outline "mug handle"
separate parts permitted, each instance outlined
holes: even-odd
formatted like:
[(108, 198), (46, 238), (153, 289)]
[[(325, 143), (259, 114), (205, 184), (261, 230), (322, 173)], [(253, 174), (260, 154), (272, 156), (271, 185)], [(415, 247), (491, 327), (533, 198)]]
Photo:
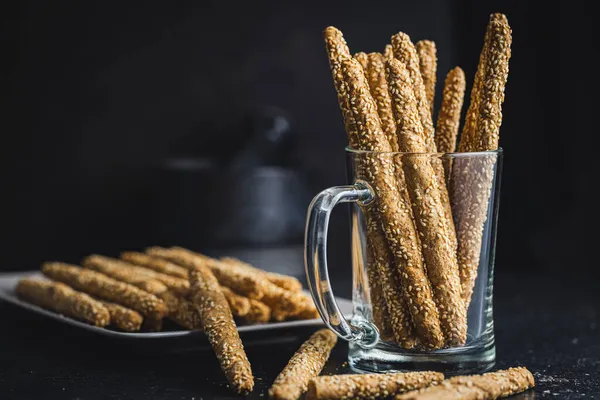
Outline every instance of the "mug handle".
[(309, 205), (305, 233), (305, 269), (310, 291), (318, 312), (326, 325), (341, 338), (358, 344), (363, 347), (372, 347), (379, 341), (379, 333), (374, 325), (365, 320), (359, 321), (354, 325), (346, 321), (338, 306), (333, 294), (328, 273), (327, 258), (327, 237), (330, 215), (336, 205), (340, 203), (356, 202), (363, 205), (370, 203), (374, 197), (373, 192), (369, 185), (362, 181), (358, 181), (353, 185), (331, 187), (318, 194)]

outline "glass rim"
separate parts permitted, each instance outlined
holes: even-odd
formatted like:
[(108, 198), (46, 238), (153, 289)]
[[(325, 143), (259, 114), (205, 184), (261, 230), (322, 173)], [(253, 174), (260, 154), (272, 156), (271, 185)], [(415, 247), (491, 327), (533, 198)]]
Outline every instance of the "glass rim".
[(437, 157), (446, 155), (454, 157), (473, 157), (496, 154), (496, 155), (503, 154), (503, 150), (500, 146), (497, 150), (493, 150), (474, 152), (454, 152), (450, 153), (436, 152), (423, 152), (419, 153), (411, 152), (396, 152), (392, 151), (388, 152), (373, 151), (367, 150), (359, 150), (353, 149), (349, 146), (345, 146), (345, 151), (349, 154), (373, 154), (396, 155), (404, 155), (427, 156), (437, 156)]

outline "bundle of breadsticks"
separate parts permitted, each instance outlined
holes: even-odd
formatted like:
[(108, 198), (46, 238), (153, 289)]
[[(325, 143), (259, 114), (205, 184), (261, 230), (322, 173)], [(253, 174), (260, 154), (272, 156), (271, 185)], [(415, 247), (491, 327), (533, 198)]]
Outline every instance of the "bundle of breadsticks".
[[(465, 157), (450, 164), (437, 155), (455, 152), (465, 89), (465, 75), (460, 67), (453, 68), (446, 76), (441, 106), (434, 126), (433, 109), (437, 64), (435, 43), (422, 40), (415, 45), (404, 32), (394, 34), (383, 53), (358, 53), (352, 56), (342, 33), (334, 27), (328, 27), (323, 34), (342, 115), (351, 149), (365, 151), (354, 155), (356, 177), (374, 188), (375, 200), (363, 208), (367, 234), (367, 277), (374, 321), (383, 337), (405, 348), (435, 349), (464, 345), (467, 335), (467, 312), (476, 279), (496, 160), (494, 152), (482, 157)], [(511, 42), (511, 30), (504, 14), (494, 14), (490, 17), (458, 149), (463, 152), (497, 151)]]

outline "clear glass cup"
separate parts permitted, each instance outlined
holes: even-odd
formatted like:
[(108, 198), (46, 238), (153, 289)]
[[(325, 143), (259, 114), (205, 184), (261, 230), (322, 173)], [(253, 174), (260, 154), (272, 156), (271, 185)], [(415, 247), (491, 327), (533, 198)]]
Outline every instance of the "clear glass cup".
[[(411, 370), (437, 370), (452, 374), (481, 372), (492, 367), (495, 362), (492, 298), (494, 258), (502, 157), (502, 151), (438, 154), (378, 153), (346, 149), (349, 185), (328, 188), (317, 195), (309, 206), (305, 236), (305, 265), (310, 291), (324, 323), (341, 338), (349, 341), (348, 359), (351, 367), (359, 371), (377, 372)], [(327, 234), (330, 214), (338, 203), (352, 203), (351, 232), (353, 275), (353, 317), (347, 322), (337, 306), (328, 276), (327, 255)], [(423, 312), (424, 292), (429, 293), (434, 305), (431, 312)], [(436, 228), (450, 232), (452, 223), (456, 234), (455, 242), (449, 235), (437, 235)], [(430, 221), (446, 221), (432, 230)], [(388, 210), (410, 210), (403, 216)], [(402, 254), (409, 244), (411, 257)], [(452, 271), (441, 276), (432, 265), (436, 265), (438, 271)], [(401, 329), (408, 329), (409, 335), (403, 337)], [(435, 326), (439, 326), (440, 336), (435, 336)]]

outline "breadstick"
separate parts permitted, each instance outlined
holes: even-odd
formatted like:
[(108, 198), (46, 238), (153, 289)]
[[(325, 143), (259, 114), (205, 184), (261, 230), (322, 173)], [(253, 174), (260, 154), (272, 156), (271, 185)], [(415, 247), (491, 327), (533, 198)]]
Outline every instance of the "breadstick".
[(419, 63), (419, 69), (421, 73), (425, 90), (427, 101), (430, 107), (430, 113), (433, 115), (437, 67), (437, 51), (435, 42), (428, 40), (422, 40), (417, 42), (415, 46), (418, 55)]
[(110, 325), (127, 332), (136, 332), (140, 330), (143, 320), (142, 315), (135, 311), (115, 303), (99, 300), (100, 303), (109, 311), (110, 317)]
[(98, 272), (59, 262), (50, 262), (42, 264), (42, 272), (50, 278), (64, 283), (72, 287), (77, 290), (120, 304), (139, 312), (146, 317), (152, 316), (158, 318), (162, 318), (167, 311), (164, 302), (155, 296), (136, 287), (129, 284), (118, 281)]
[(252, 391), (254, 383), (251, 367), (246, 355), (228, 304), (216, 278), (208, 267), (201, 266), (190, 272), (190, 280), (191, 284), (190, 297), (198, 310), (204, 331), (219, 361), (229, 383), (237, 394), (246, 394)]
[(300, 348), (292, 357), (286, 366), (276, 378), (268, 393), (270, 399), (281, 400), (297, 400), (307, 389), (309, 381), (320, 373), (329, 357), (331, 351), (337, 342), (337, 338), (334, 333), (327, 329), (321, 329), (313, 334)]
[(250, 310), (243, 318), (245, 322), (250, 324), (259, 323), (265, 323), (269, 321), (271, 317), (271, 309), (265, 304), (260, 301), (254, 299), (250, 299)]
[[(416, 104), (423, 130), (422, 129), (426, 145), (426, 151), (432, 153), (437, 153), (437, 150), (434, 138), (434, 130), (431, 111), (427, 98), (425, 88), (419, 67), (418, 56), (409, 36), (401, 32), (392, 37), (392, 44), (395, 58), (404, 64), (409, 74), (417, 104)], [(445, 180), (444, 169), (442, 160), (432, 156), (431, 162), (435, 171), (436, 175), (438, 189), (444, 209), (446, 226), (439, 226), (445, 231), (445, 235), (450, 241), (453, 252), (456, 252), (457, 246), (457, 241), (451, 206)]]
[(390, 144), (392, 151), (398, 152), (398, 145), (396, 133), (396, 126), (392, 110), (391, 101), (385, 76), (385, 68), (383, 56), (379, 53), (370, 53), (368, 56), (368, 63), (367, 78), (371, 94), (374, 99), (377, 106), (377, 111), (381, 121), (381, 127), (386, 135)]
[(241, 268), (258, 275), (268, 280), (274, 284), (286, 290), (297, 292), (302, 291), (302, 285), (300, 281), (294, 277), (282, 274), (264, 271), (238, 259), (230, 257), (225, 257), (220, 259), (220, 261), (237, 266)]
[(220, 288), (230, 307), (232, 314), (236, 317), (243, 317), (249, 313), (251, 307), (249, 299), (243, 296), (237, 294), (227, 287), (221, 286)]
[(189, 289), (189, 281), (186, 279), (174, 277), (166, 274), (160, 273), (150, 269), (134, 265), (120, 260), (98, 255), (90, 255), (82, 261), (83, 266), (116, 278), (121, 280), (132, 279), (150, 279), (160, 282), (170, 290), (181, 295), (185, 295)]
[(479, 375), (454, 377), (446, 380), (439, 385), (419, 390), (396, 396), (395, 400), (470, 400), (474, 399), (481, 400), (492, 400), (510, 396), (524, 391), (534, 387), (535, 383), (534, 378), (530, 371), (523, 367), (518, 367)]
[(323, 376), (315, 377), (310, 381), (306, 397), (306, 400), (311, 400), (374, 399), (387, 398), (393, 395), (419, 389), (438, 384), (444, 380), (444, 374), (436, 372), (426, 371), (422, 372), (393, 373), (373, 374), (354, 374)]
[[(441, 325), (448, 345), (460, 345), (465, 343), (467, 330), (465, 306), (461, 296), (461, 286), (457, 258), (446, 231), (447, 221), (434, 169), (428, 157), (412, 156), (403, 158), (403, 168), (406, 175), (406, 181), (413, 206), (413, 213), (419, 229), (428, 276), (431, 282), (435, 299), (440, 315)], [(427, 152), (423, 134), (410, 77), (404, 65), (397, 60), (389, 60), (386, 68), (398, 131), (399, 146), (401, 151), (409, 153), (420, 153)]]
[(196, 306), (184, 298), (167, 291), (161, 297), (169, 309), (168, 318), (187, 329), (193, 330), (202, 329), (199, 312)]
[(19, 297), (38, 306), (49, 309), (73, 318), (87, 322), (92, 325), (100, 327), (108, 326), (110, 319), (109, 310), (101, 303), (84, 293), (78, 292), (61, 283), (31, 278), (24, 278), (19, 281), (16, 287), (16, 292)]
[[(459, 242), (458, 255), (463, 297), (468, 308), (477, 274), (480, 258), (484, 227), (487, 219), (488, 207), (494, 175), (496, 155), (472, 157), (456, 160), (453, 169), (453, 198)], [(486, 33), (486, 40), (476, 78), (479, 76), (479, 81), (475, 82), (471, 97), (470, 113), (472, 107), (478, 107), (478, 113), (473, 116), (474, 121), (465, 121), (475, 125), (474, 132), (465, 134), (466, 124), (464, 129), (460, 147), (472, 151), (482, 151), (497, 150), (499, 134), (502, 116), (501, 109), (508, 72), (508, 64), (510, 56), (511, 31), (505, 16), (501, 14), (492, 14)], [(474, 86), (480, 84), (479, 92)]]
[(367, 54), (363, 52), (359, 52), (354, 55), (354, 57), (361, 65), (365, 74), (367, 73), (368, 69), (368, 65), (369, 63)]
[(459, 67), (455, 67), (446, 76), (441, 106), (438, 116), (436, 128), (435, 139), (438, 152), (445, 153), (451, 153), (455, 151), (456, 147), (456, 141), (460, 122), (460, 118), (466, 84), (464, 71)]
[(153, 257), (146, 254), (135, 252), (123, 252), (121, 255), (121, 259), (130, 263), (154, 270), (155, 271), (181, 278), (188, 279), (188, 270), (182, 267), (163, 259), (157, 257)]
[(385, 61), (386, 60), (392, 58), (394, 58), (393, 49), (392, 45), (391, 44), (387, 44), (384, 49), (383, 56)]
[(133, 273), (125, 268), (121, 268), (120, 266), (116, 266), (111, 263), (95, 262), (96, 258), (95, 256), (91, 256), (81, 261), (84, 267), (101, 273), (119, 281), (130, 284), (156, 296), (159, 296), (163, 293), (169, 289), (161, 282)]
[[(394, 338), (390, 321), (390, 316), (384, 295), (378, 272), (379, 268), (376, 264), (378, 258), (375, 254), (375, 250), (367, 232), (367, 264), (366, 269), (369, 291), (369, 295), (373, 322), (377, 328), (382, 339), (386, 341), (395, 339)], [(389, 254), (389, 250), (385, 242), (386, 248)], [(391, 262), (391, 253), (390, 260)]]
[(357, 127), (360, 127), (360, 135), (352, 141), (360, 143), (357, 148), (377, 153), (367, 153), (361, 158), (367, 181), (374, 189), (376, 194), (375, 205), (381, 219), (381, 224), (393, 255), (405, 298), (416, 330), (424, 347), (431, 348), (439, 348), (443, 346), (443, 336), (440, 329), (439, 318), (422, 261), (421, 249), (417, 245), (417, 236), (409, 202), (399, 193), (394, 167), (388, 155), (377, 152), (391, 152), (390, 146), (382, 130), (374, 101), (371, 96), (364, 75), (355, 60), (342, 61), (344, 77), (348, 83), (348, 104), (352, 104), (351, 111)]

